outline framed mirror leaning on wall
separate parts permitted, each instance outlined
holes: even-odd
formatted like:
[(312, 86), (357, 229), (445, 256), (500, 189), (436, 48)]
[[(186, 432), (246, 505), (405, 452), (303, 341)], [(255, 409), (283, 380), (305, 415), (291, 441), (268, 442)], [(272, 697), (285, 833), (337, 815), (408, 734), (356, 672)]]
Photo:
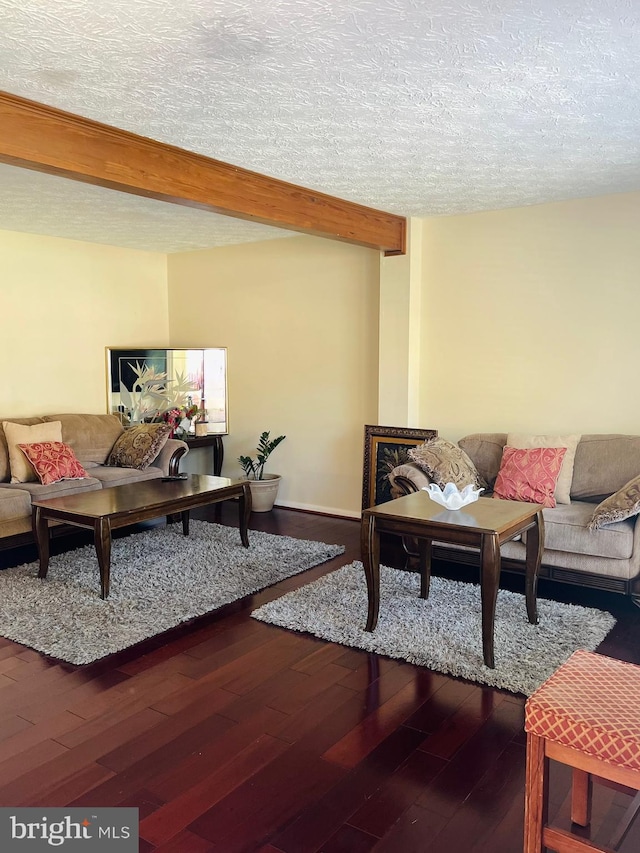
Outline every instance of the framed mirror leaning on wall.
[(143, 422), (166, 420), (174, 413), (173, 417), (187, 426), (190, 433), (194, 435), (197, 422), (199, 435), (224, 435), (228, 433), (227, 364), (227, 350), (223, 347), (201, 348), (164, 348), (160, 347), (132, 348), (107, 348), (107, 411), (118, 415), (125, 425)]

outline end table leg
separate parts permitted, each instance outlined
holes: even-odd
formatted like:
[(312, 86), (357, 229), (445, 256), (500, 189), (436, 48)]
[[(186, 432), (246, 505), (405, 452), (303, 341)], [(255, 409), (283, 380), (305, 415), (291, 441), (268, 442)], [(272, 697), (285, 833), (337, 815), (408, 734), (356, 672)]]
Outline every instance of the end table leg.
[(186, 536), (189, 534), (189, 529), (190, 511), (186, 510), (181, 512), (182, 525), (183, 531), (183, 535)]
[(34, 506), (32, 514), (32, 527), (38, 550), (39, 558), (39, 568), (38, 577), (43, 579), (47, 577), (49, 558), (49, 525), (47, 520), (42, 517), (41, 507)]
[(432, 539), (418, 539), (419, 556), (421, 583), (420, 597), (424, 599), (428, 598), (430, 589), (431, 569)]
[(239, 521), (241, 540), (244, 547), (249, 547), (248, 530), (248, 523), (252, 508), (252, 500), (249, 482), (248, 481), (242, 485), (242, 493), (239, 498)]
[(379, 570), (379, 534), (376, 528), (375, 517), (365, 512), (362, 517), (361, 530), (361, 553), (368, 593), (368, 612), (365, 630), (371, 632), (375, 629), (378, 620), (379, 608), (380, 577)]
[(527, 531), (526, 554), (526, 572), (525, 589), (527, 613), (530, 624), (538, 624), (537, 610), (537, 591), (538, 577), (544, 546), (544, 522), (542, 510), (538, 510), (536, 518), (536, 524)]
[(104, 517), (96, 520), (94, 528), (94, 540), (100, 572), (101, 586), (101, 599), (107, 599), (109, 595), (110, 583), (111, 532), (110, 522), (108, 518)]
[(221, 435), (215, 435), (212, 449), (213, 451), (213, 470), (214, 476), (221, 476), (221, 472), (224, 458), (224, 448)]
[(490, 668), (495, 668), (494, 655), (494, 628), (495, 614), (500, 572), (500, 551), (498, 537), (494, 534), (484, 534), (482, 538), (481, 557), (481, 587), (482, 609), (482, 635), (484, 664)]

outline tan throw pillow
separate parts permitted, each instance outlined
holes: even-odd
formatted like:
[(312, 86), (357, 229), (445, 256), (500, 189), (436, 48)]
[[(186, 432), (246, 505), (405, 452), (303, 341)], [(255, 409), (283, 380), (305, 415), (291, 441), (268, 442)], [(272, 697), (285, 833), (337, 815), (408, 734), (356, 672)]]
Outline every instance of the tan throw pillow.
[(170, 425), (163, 423), (156, 424), (142, 424), (128, 429), (116, 440), (106, 464), (110, 466), (141, 469), (147, 468), (156, 457), (166, 443), (172, 430)]
[(640, 474), (629, 481), (615, 493), (600, 503), (595, 509), (588, 526), (588, 530), (596, 530), (605, 525), (632, 517), (640, 512)]
[(554, 495), (557, 504), (569, 504), (575, 456), (577, 446), (581, 438), (581, 434), (557, 435), (537, 435), (509, 433), (507, 437), (507, 445), (519, 449), (544, 448), (567, 448), (563, 459), (556, 485)]
[(2, 421), (8, 448), (12, 483), (37, 482), (36, 472), (19, 447), (18, 444), (30, 444), (51, 441), (62, 442), (61, 421), (56, 421), (30, 425), (17, 424), (12, 422)]
[(460, 489), (470, 484), (477, 488), (486, 488), (486, 484), (479, 474), (469, 456), (457, 445), (445, 439), (436, 437), (408, 451), (408, 458), (427, 474), (432, 481), (442, 488), (450, 481)]

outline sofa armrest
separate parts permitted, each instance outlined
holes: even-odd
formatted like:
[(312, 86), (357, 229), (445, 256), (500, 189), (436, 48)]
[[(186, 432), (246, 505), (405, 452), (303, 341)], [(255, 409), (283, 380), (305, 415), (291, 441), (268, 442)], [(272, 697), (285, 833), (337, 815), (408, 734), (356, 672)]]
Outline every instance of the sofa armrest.
[(634, 602), (640, 606), (640, 514), (635, 519), (634, 528), (632, 552), (630, 560), (629, 572), (629, 576), (632, 582), (631, 586), (631, 590), (634, 598)]
[(391, 495), (395, 498), (415, 492), (428, 485), (432, 482), (431, 478), (420, 468), (412, 462), (395, 467), (389, 475), (389, 479), (391, 487)]
[(188, 445), (184, 441), (177, 439), (168, 439), (166, 443), (154, 461), (151, 463), (154, 467), (159, 468), (163, 471), (164, 476), (176, 476), (179, 472), (180, 461), (189, 451)]

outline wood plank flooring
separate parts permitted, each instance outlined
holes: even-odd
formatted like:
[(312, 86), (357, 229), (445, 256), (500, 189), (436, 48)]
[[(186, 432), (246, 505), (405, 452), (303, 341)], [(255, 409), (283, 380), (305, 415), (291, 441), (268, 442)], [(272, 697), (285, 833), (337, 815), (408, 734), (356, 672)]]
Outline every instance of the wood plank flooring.
[[(287, 631), (250, 619), (253, 608), (359, 557), (359, 525), (353, 521), (278, 509), (251, 517), (251, 528), (346, 545), (345, 555), (121, 653), (84, 667), (63, 664), (0, 637), (0, 804), (18, 806), (137, 806), (140, 814), (140, 851), (163, 853), (369, 853), (518, 853), (522, 850), (525, 741), (523, 730), (524, 698)], [(640, 665), (640, 611), (623, 597), (543, 582), (540, 595), (608, 609), (620, 620), (599, 651)], [(597, 785), (592, 832), (596, 841), (605, 842), (630, 800)], [(562, 768), (552, 767), (551, 812), (567, 827), (570, 775)], [(16, 565), (36, 557), (33, 547), (0, 552), (0, 566)], [(640, 820), (619, 848), (625, 853), (640, 850)], [(235, 526), (235, 506), (224, 504), (215, 519)], [(402, 566), (401, 551), (387, 545), (384, 562)], [(58, 550), (87, 541), (82, 535), (54, 542)], [(505, 574), (505, 585), (522, 592), (522, 577)], [(215, 509), (194, 514), (214, 521)], [(440, 566), (442, 573), (460, 577), (452, 567)]]

